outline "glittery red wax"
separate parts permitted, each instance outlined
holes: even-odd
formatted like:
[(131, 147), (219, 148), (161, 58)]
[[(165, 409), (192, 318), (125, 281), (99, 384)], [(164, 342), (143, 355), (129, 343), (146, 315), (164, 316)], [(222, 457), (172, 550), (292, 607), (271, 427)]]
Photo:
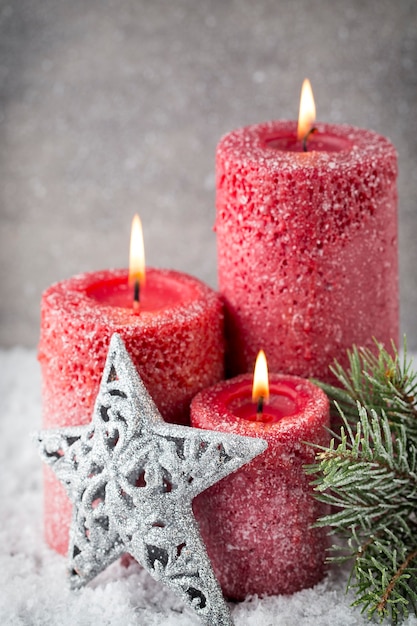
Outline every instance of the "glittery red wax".
[(271, 122), (236, 130), (223, 137), (217, 148), (217, 234), (219, 287), (226, 304), (227, 361), (230, 375), (250, 371), (260, 346), (266, 351), (271, 370), (329, 380), (329, 365), (336, 358), (346, 366), (346, 349), (355, 344), (374, 348), (373, 336), (390, 349), (391, 340), (398, 341), (398, 297), (396, 151), (388, 140), (372, 132), (347, 126), (317, 124), (318, 130), (308, 141), (308, 153), (301, 152), (301, 143), (296, 141), (296, 122)]
[(242, 375), (218, 384), (199, 393), (191, 404), (191, 424), (195, 427), (263, 438), (268, 442), (267, 450), (237, 471), (201, 494), (194, 501), (193, 508), (215, 572), (225, 595), (231, 599), (242, 600), (248, 595), (255, 594), (264, 595), (289, 594), (314, 585), (321, 580), (325, 572), (326, 529), (311, 528), (315, 520), (327, 512), (326, 507), (313, 499), (310, 479), (303, 470), (303, 465), (314, 462), (314, 450), (304, 442), (322, 445), (328, 443), (329, 403), (327, 397), (320, 389), (308, 381), (292, 376), (270, 375), (271, 395), (282, 396), (287, 407), (286, 414), (278, 421), (265, 423), (238, 417), (232, 411), (242, 402), (249, 401), (251, 396), (252, 376)]
[[(127, 270), (102, 271), (79, 275), (52, 286), (44, 292), (42, 299), (42, 314), (39, 356), (42, 371), (43, 427), (48, 428), (84, 424), (90, 422), (111, 336), (115, 332), (119, 333), (146, 386), (166, 421), (187, 424), (189, 420), (189, 403), (198, 391), (222, 379), (224, 352), (222, 305), (218, 294), (196, 279), (178, 272), (148, 268), (146, 284), (142, 290), (140, 313), (134, 313), (132, 306), (132, 292), (129, 288)], [(71, 507), (63, 488), (47, 468), (45, 474), (45, 530), (48, 543), (59, 552), (66, 552)]]

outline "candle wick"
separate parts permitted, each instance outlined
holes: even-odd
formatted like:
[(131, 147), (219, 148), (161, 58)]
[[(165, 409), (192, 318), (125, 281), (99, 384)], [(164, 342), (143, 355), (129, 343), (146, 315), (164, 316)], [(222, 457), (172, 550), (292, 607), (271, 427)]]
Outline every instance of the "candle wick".
[(306, 134), (303, 139), (302, 141), (303, 149), (304, 152), (307, 152), (307, 141), (310, 136), (318, 130), (317, 127), (312, 127)]
[(140, 282), (138, 278), (136, 278), (134, 284), (133, 310), (138, 311), (140, 307)]
[(256, 420), (258, 421), (262, 421), (263, 412), (264, 406), (264, 398), (263, 396), (259, 396), (257, 403)]

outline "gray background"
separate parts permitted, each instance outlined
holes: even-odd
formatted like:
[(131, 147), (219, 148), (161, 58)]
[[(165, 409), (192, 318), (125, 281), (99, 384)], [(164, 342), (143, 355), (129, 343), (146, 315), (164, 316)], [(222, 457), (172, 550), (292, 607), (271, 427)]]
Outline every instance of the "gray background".
[(10, 2), (0, 1), (0, 316), (0, 346), (36, 346), (39, 329), (39, 303), (42, 290), (51, 283), (82, 271), (127, 265), (130, 222), (134, 211), (142, 215), (148, 264), (187, 271), (216, 286), (216, 243), (212, 228), (214, 220), (214, 154), (217, 141), (226, 131), (250, 123), (297, 116), (300, 85), (306, 75), (312, 80), (319, 120), (368, 127), (388, 136), (399, 151), (400, 241), (402, 328), (409, 336), (409, 347), (417, 348), (416, 286), (417, 228), (417, 2), (413, 0), (257, 0), (18, 0)]

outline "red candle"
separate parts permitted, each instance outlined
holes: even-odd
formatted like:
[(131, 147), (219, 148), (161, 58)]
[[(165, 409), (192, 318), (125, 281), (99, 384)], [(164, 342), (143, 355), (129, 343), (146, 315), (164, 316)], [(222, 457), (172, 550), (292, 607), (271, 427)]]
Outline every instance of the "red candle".
[(304, 464), (314, 462), (314, 452), (305, 441), (323, 445), (328, 442), (329, 402), (325, 394), (310, 382), (297, 377), (274, 374), (271, 378), (269, 403), (259, 413), (259, 405), (252, 402), (252, 377), (244, 374), (200, 392), (191, 403), (191, 424), (196, 427), (264, 438), (268, 443), (267, 450), (242, 468), (198, 496), (194, 501), (194, 510), (215, 572), (225, 594), (229, 599), (240, 600), (251, 594), (269, 595), (292, 593), (315, 584), (324, 576), (325, 568), (326, 531), (310, 527), (327, 510), (313, 498), (311, 484), (303, 469)]
[(233, 131), (221, 139), (217, 152), (217, 217), (216, 221), (219, 287), (225, 301), (228, 369), (232, 375), (249, 371), (261, 344), (269, 356), (271, 370), (329, 380), (328, 366), (336, 358), (346, 366), (346, 349), (355, 344), (374, 348), (373, 336), (390, 348), (392, 339), (398, 341), (398, 301), (396, 151), (388, 140), (370, 131), (340, 125), (316, 124), (317, 130), (305, 138), (307, 152), (303, 152), (303, 140), (297, 138), (297, 123), (289, 121), (277, 121), (252, 126)]
[[(189, 422), (189, 405), (193, 396), (202, 389), (222, 379), (224, 350), (222, 305), (219, 297), (215, 292), (195, 278), (173, 271), (147, 268), (146, 284), (141, 286), (139, 299), (133, 307), (134, 290), (128, 285), (128, 270), (109, 270), (79, 275), (52, 286), (43, 293), (41, 332), (39, 355), (43, 380), (43, 427), (48, 428), (85, 424), (90, 421), (111, 336), (115, 332), (120, 334), (143, 380), (165, 420), (185, 424)], [(45, 529), (47, 542), (59, 552), (66, 553), (71, 507), (63, 487), (46, 468), (45, 489)]]

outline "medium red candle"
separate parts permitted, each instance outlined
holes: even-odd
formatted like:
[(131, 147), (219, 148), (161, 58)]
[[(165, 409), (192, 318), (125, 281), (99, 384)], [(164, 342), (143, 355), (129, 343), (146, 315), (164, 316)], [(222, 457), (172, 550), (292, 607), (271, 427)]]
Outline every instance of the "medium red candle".
[(328, 442), (329, 404), (326, 395), (317, 387), (308, 381), (297, 377), (274, 374), (271, 378), (269, 401), (260, 412), (259, 402), (252, 402), (252, 377), (244, 374), (200, 392), (191, 403), (191, 424), (196, 427), (264, 438), (268, 443), (267, 451), (242, 468), (204, 492), (194, 500), (194, 509), (214, 570), (226, 597), (242, 601), (247, 595), (256, 594), (264, 595), (287, 594), (315, 585), (325, 574), (326, 530), (311, 527), (318, 517), (326, 513), (326, 508), (313, 498), (311, 483), (303, 469), (304, 464), (314, 462), (314, 450), (304, 442), (322, 445)]
[[(128, 285), (128, 270), (107, 270), (79, 275), (54, 285), (45, 291), (42, 298), (42, 314), (39, 356), (42, 371), (43, 427), (48, 428), (85, 424), (90, 421), (111, 336), (115, 332), (119, 333), (143, 380), (165, 420), (185, 424), (189, 422), (189, 405), (193, 396), (202, 389), (220, 380), (223, 376), (224, 345), (222, 304), (217, 294), (198, 280), (187, 275), (173, 271), (147, 268), (146, 285), (140, 288), (140, 302), (133, 306), (133, 289)], [(45, 487), (45, 529), (47, 542), (59, 552), (66, 553), (71, 506), (63, 488), (51, 473), (46, 470)]]
[[(249, 371), (255, 358), (259, 345), (263, 345), (269, 357), (271, 370), (329, 380), (328, 366), (336, 358), (346, 366), (346, 349), (355, 344), (374, 348), (373, 336), (390, 349), (391, 340), (398, 341), (398, 299), (396, 150), (387, 139), (370, 131), (342, 125), (317, 124), (315, 132), (309, 135), (303, 130), (307, 152), (303, 152), (303, 140), (297, 138), (297, 123), (289, 121), (275, 121), (235, 130), (221, 139), (217, 151), (217, 215), (216, 222), (219, 287), (225, 301), (228, 366), (231, 375)], [(307, 128), (313, 123), (310, 116)]]

